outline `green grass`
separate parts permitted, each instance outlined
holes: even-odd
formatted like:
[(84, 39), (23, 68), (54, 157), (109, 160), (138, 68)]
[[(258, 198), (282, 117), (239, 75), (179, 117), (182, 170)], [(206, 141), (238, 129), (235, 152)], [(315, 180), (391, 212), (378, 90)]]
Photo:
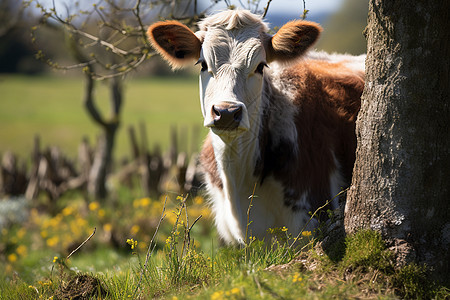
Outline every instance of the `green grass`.
[[(33, 139), (36, 134), (40, 135), (43, 147), (51, 145), (56, 145), (69, 155), (76, 155), (79, 144), (84, 136), (88, 136), (91, 144), (95, 143), (96, 137), (100, 133), (100, 129), (94, 125), (84, 110), (82, 101), (84, 82), (82, 77), (65, 77), (59, 73), (54, 76), (25, 77), (0, 75), (0, 141), (0, 153), (10, 150), (23, 156), (28, 156), (33, 145)], [(181, 150), (191, 150), (191, 140), (193, 128), (200, 130), (200, 136), (193, 143), (200, 144), (206, 132), (203, 128), (198, 93), (198, 84), (196, 78), (150, 78), (126, 79), (124, 87), (124, 101), (121, 118), (121, 127), (118, 133), (115, 155), (119, 158), (130, 153), (130, 146), (128, 134), (128, 128), (131, 124), (138, 129), (139, 122), (145, 122), (150, 148), (159, 143), (163, 150), (168, 148), (170, 141), (170, 129), (172, 125), (178, 128), (179, 133), (183, 133), (180, 146)], [(109, 93), (108, 86), (104, 83), (98, 83), (95, 96), (98, 104), (105, 116), (109, 117)]]
[[(202, 198), (168, 197), (166, 205), (160, 200), (136, 197), (129, 193), (123, 193), (118, 200), (106, 203), (88, 202), (80, 195), (62, 199), (56, 212), (50, 213), (36, 202), (28, 220), (23, 224), (16, 224), (2, 230), (0, 236), (0, 269), (5, 270), (0, 276), (0, 299), (32, 299), (41, 296), (46, 299), (69, 292), (73, 295), (87, 288), (74, 284), (87, 278), (95, 285), (88, 293), (107, 293), (107, 299), (155, 299), (264, 299), (283, 298), (287, 299), (372, 298), (394, 299), (399, 297), (444, 299), (450, 295), (448, 290), (429, 281), (426, 266), (409, 265), (400, 269), (394, 267), (393, 257), (378, 233), (365, 230), (336, 243), (343, 255), (340, 259), (331, 258), (311, 236), (305, 234), (296, 250), (289, 247), (294, 237), (288, 235), (284, 227), (273, 231), (273, 240), (267, 243), (250, 238), (244, 247), (219, 247), (215, 231), (211, 229), (211, 220)], [(91, 233), (95, 226), (96, 234), (69, 258), (64, 258)], [(147, 268), (143, 269), (148, 245), (155, 246)], [(164, 206), (165, 216), (155, 238), (151, 239), (156, 229)], [(127, 243), (127, 238), (139, 242), (133, 250)], [(190, 231), (186, 225), (192, 226), (195, 217), (203, 216)], [(186, 238), (189, 231), (190, 240)]]

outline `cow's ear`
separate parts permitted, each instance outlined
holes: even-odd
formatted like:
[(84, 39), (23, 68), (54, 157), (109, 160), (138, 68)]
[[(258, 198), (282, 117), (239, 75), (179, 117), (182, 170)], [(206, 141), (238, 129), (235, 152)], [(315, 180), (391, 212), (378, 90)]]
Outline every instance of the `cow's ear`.
[(315, 43), (319, 36), (322, 29), (317, 23), (297, 20), (289, 22), (282, 26), (276, 34), (268, 41), (267, 50), (267, 61), (286, 61), (300, 57), (310, 47)]
[(158, 22), (152, 25), (148, 28), (147, 35), (152, 45), (173, 68), (180, 68), (191, 62), (200, 59), (201, 42), (193, 32), (186, 26), (176, 21), (165, 21), (163, 22)]

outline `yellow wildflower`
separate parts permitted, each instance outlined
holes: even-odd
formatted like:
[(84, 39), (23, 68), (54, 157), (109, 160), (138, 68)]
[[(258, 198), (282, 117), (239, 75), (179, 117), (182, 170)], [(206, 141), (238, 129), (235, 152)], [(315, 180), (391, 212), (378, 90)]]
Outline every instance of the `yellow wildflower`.
[(51, 281), (38, 281), (38, 284), (42, 286), (50, 286), (52, 284)]
[(53, 218), (52, 217), (49, 221), (49, 226), (52, 227), (56, 228), (59, 227), (60, 224), (62, 220), (62, 215), (59, 214)]
[(312, 235), (311, 231), (304, 231), (302, 232), (302, 236), (303, 236), (307, 237)]
[(68, 216), (71, 215), (74, 211), (73, 207), (65, 207), (62, 211), (62, 213), (64, 216)]
[(203, 204), (204, 200), (204, 198), (200, 196), (196, 196), (193, 200), (193, 203), (199, 205)]
[(47, 246), (52, 247), (56, 246), (58, 244), (59, 240), (60, 239), (56, 236), (51, 238), (50, 238), (46, 240), (46, 242)]
[(16, 254), (14, 253), (10, 254), (7, 256), (8, 261), (13, 263), (17, 261), (18, 258)]
[(106, 231), (110, 232), (112, 229), (112, 225), (109, 223), (107, 223), (103, 225), (104, 232), (105, 231)]
[(235, 294), (239, 294), (240, 293), (240, 289), (236, 287), (237, 288), (233, 288), (230, 292), (232, 292), (230, 293), (234, 295)]
[(138, 225), (133, 225), (130, 230), (130, 233), (133, 235), (137, 234), (139, 232), (140, 228)]
[(23, 245), (19, 245), (16, 250), (17, 254), (20, 256), (25, 256), (27, 253), (27, 248)]
[(76, 221), (76, 225), (80, 227), (81, 228), (85, 227), (88, 223), (85, 219), (81, 218), (77, 218)]
[(17, 232), (17, 236), (20, 240), (21, 239), (25, 236), (26, 232), (25, 228), (20, 228)]
[(104, 217), (106, 213), (104, 209), (99, 209), (98, 211), (98, 215), (100, 218)]
[(89, 210), (94, 211), (98, 209), (99, 207), (99, 203), (95, 201), (93, 203), (92, 201), (89, 205)]
[(140, 201), (140, 206), (143, 207), (149, 206), (151, 202), (149, 198), (142, 198)]
[(223, 291), (218, 291), (214, 292), (211, 296), (211, 300), (216, 300), (223, 299), (224, 293)]
[(297, 271), (294, 275), (293, 279), (292, 280), (293, 283), (302, 281), (303, 278), (302, 278), (298, 272)]
[(80, 236), (81, 234), (81, 227), (79, 225), (76, 221), (74, 221), (70, 223), (70, 230), (74, 236)]
[(137, 247), (138, 242), (136, 241), (133, 240), (135, 239), (127, 239), (126, 243), (127, 241), (127, 245), (128, 243), (131, 247), (131, 249), (133, 249)]

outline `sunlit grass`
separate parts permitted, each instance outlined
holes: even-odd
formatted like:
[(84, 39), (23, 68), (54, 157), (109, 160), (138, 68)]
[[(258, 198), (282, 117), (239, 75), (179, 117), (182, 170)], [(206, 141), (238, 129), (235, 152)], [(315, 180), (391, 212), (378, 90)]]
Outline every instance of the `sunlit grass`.
[(340, 260), (331, 260), (318, 243), (312, 232), (304, 231), (295, 242), (287, 227), (268, 229), (269, 240), (263, 242), (249, 235), (245, 245), (232, 247), (219, 246), (209, 211), (203, 197), (167, 195), (157, 199), (138, 197), (122, 192), (120, 198), (107, 203), (88, 201), (78, 194), (62, 199), (56, 209), (50, 212), (41, 204), (45, 201), (40, 198), (34, 203), (27, 221), (2, 228), (0, 239), (0, 268), (5, 271), (0, 275), (0, 299), (37, 298), (49, 299), (73, 290), (69, 287), (79, 280), (88, 278), (102, 286), (90, 291), (91, 295), (107, 295), (107, 299), (149, 299), (153, 298), (174, 299), (263, 299), (284, 298), (289, 299), (376, 298), (393, 299), (403, 295), (413, 298), (419, 296), (426, 298), (437, 296), (449, 297), (449, 291), (427, 281), (425, 268), (415, 265), (396, 271), (392, 256), (378, 233), (371, 231), (362, 231), (341, 241), (338, 246), (343, 254)]
[[(10, 150), (23, 156), (28, 156), (33, 145), (34, 135), (39, 134), (42, 140), (42, 146), (54, 145), (59, 147), (67, 154), (74, 156), (84, 135), (88, 136), (91, 144), (95, 144), (96, 138), (100, 132), (99, 128), (95, 126), (85, 111), (82, 102), (84, 82), (82, 77), (65, 77), (59, 74), (52, 76), (0, 76), (0, 129), (0, 153)], [(130, 146), (128, 133), (128, 128), (131, 124), (137, 128), (140, 122), (145, 122), (149, 145), (152, 149), (157, 144), (161, 146), (163, 150), (168, 148), (170, 141), (170, 128), (175, 125), (184, 137), (179, 147), (184, 151), (190, 151), (192, 147), (190, 143), (200, 144), (206, 131), (202, 127), (200, 106), (198, 98), (198, 84), (196, 78), (158, 78), (150, 77), (138, 79), (126, 79), (124, 87), (124, 101), (121, 118), (121, 123), (116, 144), (116, 156), (120, 157), (130, 154)], [(96, 90), (96, 102), (101, 109), (107, 119), (111, 110), (109, 103), (109, 91), (106, 83), (99, 83)], [(198, 140), (192, 141), (194, 126), (199, 132)]]

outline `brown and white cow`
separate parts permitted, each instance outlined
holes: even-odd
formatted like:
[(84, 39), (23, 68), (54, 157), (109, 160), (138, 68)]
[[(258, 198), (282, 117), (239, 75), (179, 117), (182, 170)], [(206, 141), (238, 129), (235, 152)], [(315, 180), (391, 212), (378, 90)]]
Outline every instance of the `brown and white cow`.
[(155, 49), (176, 69), (196, 61), (201, 65), (200, 80), (200, 97), (204, 123), (210, 130), (202, 151), (201, 160), (205, 173), (205, 178), (218, 231), (226, 243), (243, 243), (247, 225), (247, 210), (256, 184), (250, 216), (249, 232), (256, 237), (265, 238), (267, 229), (285, 226), (296, 235), (310, 217), (308, 213), (316, 209), (331, 199), (349, 184), (355, 157), (355, 120), (360, 107), (360, 99), (364, 84), (364, 56), (331, 55), (307, 51), (319, 36), (321, 29), (317, 23), (302, 21), (293, 21), (286, 24), (273, 36), (268, 34), (268, 27), (259, 17), (245, 10), (229, 10), (206, 18), (198, 24), (200, 30), (194, 33), (187, 27), (175, 21), (158, 22), (148, 28), (148, 37)]

